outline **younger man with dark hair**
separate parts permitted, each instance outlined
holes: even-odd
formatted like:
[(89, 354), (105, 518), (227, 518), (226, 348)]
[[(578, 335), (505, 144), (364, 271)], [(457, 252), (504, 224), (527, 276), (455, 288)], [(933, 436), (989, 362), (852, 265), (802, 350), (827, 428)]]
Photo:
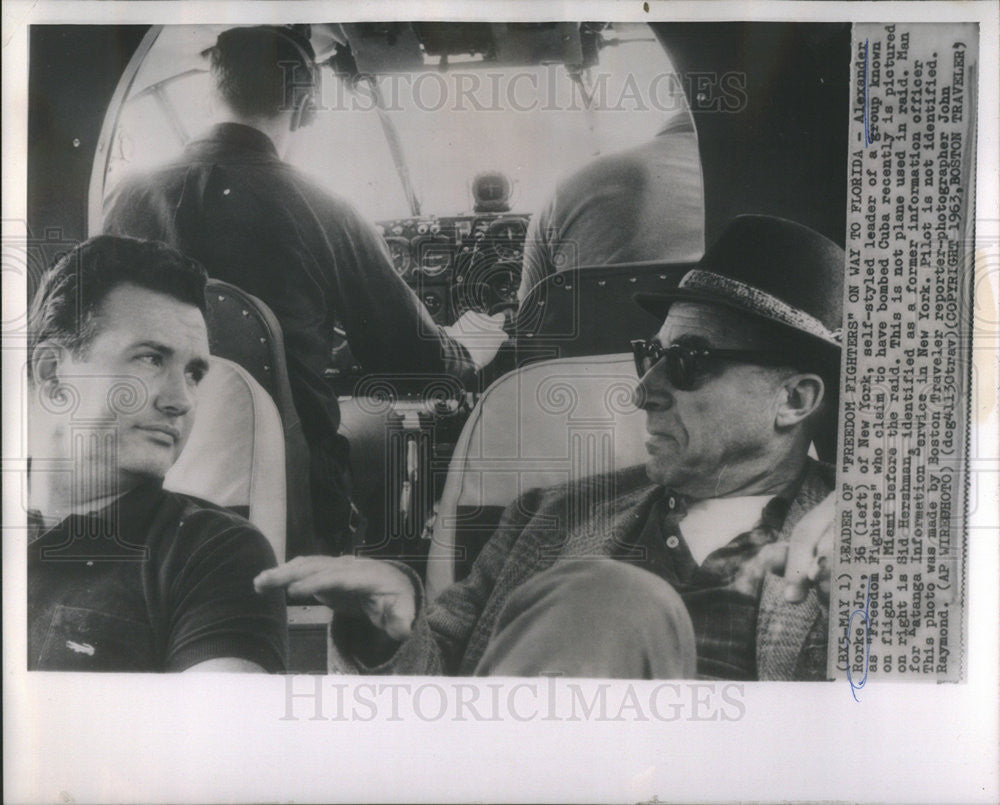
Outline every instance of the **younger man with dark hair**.
[(104, 236), (85, 242), (60, 259), (42, 280), (29, 315), (29, 425), (30, 431), (28, 597), (28, 668), (41, 670), (162, 671), (283, 671), (287, 652), (284, 595), (254, 595), (253, 576), (276, 563), (268, 541), (250, 523), (222, 508), (162, 489), (163, 476), (178, 458), (193, 425), (200, 381), (209, 368), (204, 292), (206, 276), (200, 265), (162, 244)]

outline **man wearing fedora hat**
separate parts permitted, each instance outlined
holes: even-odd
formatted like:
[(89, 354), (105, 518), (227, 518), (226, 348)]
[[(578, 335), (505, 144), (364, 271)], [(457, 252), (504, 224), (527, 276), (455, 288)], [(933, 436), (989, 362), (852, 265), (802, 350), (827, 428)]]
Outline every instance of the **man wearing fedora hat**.
[[(844, 252), (818, 233), (783, 219), (743, 215), (733, 221), (700, 262), (670, 292), (636, 299), (663, 320), (656, 337), (632, 344), (639, 378), (635, 399), (646, 415), (648, 461), (642, 466), (557, 487), (530, 491), (510, 506), (467, 577), (425, 606), (420, 580), (402, 565), (356, 558), (301, 557), (256, 579), (259, 591), (281, 585), (296, 594), (314, 594), (338, 611), (331, 630), (334, 662), (340, 667), (376, 673), (431, 673), (632, 678), (809, 679), (825, 675), (829, 551), (833, 527), (833, 469), (809, 456), (811, 443), (825, 444), (838, 383)], [(587, 514), (580, 525), (561, 526), (583, 507)]]

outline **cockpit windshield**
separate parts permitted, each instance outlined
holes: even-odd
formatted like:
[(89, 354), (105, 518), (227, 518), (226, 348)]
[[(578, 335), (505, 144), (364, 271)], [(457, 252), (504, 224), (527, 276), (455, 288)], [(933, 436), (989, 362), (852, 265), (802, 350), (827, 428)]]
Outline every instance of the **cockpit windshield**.
[[(537, 210), (558, 180), (594, 156), (624, 150), (647, 140), (678, 114), (687, 114), (687, 100), (666, 53), (646, 24), (601, 24), (593, 58), (577, 64), (531, 52), (520, 58), (484, 58), (483, 53), (440, 55), (426, 31), (417, 63), (394, 57), (391, 45), (366, 55), (362, 36), (352, 39), (359, 72), (350, 77), (334, 69), (335, 40), (325, 53), (318, 47), (316, 60), (322, 64), (315, 124), (300, 132), (286, 158), (330, 191), (349, 198), (368, 219), (381, 220), (417, 215), (455, 215), (472, 210), (472, 178), (486, 171), (503, 173), (512, 183), (511, 206), (523, 211)], [(147, 50), (122, 97), (112, 131), (106, 131), (109, 150), (103, 175), (95, 175), (101, 198), (127, 173), (159, 165), (179, 155), (185, 143), (207, 129), (216, 120), (206, 54), (222, 26), (165, 26), (146, 40)], [(314, 43), (322, 37), (314, 25)]]

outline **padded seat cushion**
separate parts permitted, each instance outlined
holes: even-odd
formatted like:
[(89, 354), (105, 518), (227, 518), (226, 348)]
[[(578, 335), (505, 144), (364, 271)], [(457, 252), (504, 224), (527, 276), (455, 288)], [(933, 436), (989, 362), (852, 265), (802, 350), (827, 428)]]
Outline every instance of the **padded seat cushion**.
[(463, 576), (479, 548), (493, 532), (504, 507), (531, 488), (553, 486), (642, 463), (645, 459), (645, 413), (635, 408), (631, 395), (638, 381), (630, 353), (541, 361), (504, 375), (486, 391), (467, 422), (455, 450), (435, 525), (427, 572), (428, 592), (432, 597)]
[(286, 538), (285, 449), (281, 419), (273, 400), (245, 369), (228, 360), (212, 356), (210, 370), (200, 385), (197, 412), (190, 437), (180, 457), (165, 477), (165, 488), (197, 497), (244, 514), (270, 541), (279, 562), (284, 560)]

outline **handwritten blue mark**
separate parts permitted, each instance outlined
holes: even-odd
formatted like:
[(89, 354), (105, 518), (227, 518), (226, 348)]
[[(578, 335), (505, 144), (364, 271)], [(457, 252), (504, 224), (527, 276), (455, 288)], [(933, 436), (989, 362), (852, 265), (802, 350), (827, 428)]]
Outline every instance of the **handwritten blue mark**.
[(869, 614), (871, 580), (869, 576), (867, 587), (864, 609), (856, 609), (851, 613), (847, 627), (846, 638), (850, 646), (852, 626), (855, 616), (860, 615), (865, 625), (864, 639), (865, 643), (864, 675), (859, 682), (855, 682), (851, 674), (850, 660), (847, 664), (847, 676), (851, 689), (852, 696), (856, 702), (860, 702), (855, 692), (865, 686), (868, 678), (870, 639), (869, 627), (870, 623)]
[(870, 135), (870, 103), (868, 82), (869, 70), (869, 40), (866, 38), (864, 53), (863, 101), (863, 120), (865, 143), (865, 147), (868, 147), (873, 141)]

